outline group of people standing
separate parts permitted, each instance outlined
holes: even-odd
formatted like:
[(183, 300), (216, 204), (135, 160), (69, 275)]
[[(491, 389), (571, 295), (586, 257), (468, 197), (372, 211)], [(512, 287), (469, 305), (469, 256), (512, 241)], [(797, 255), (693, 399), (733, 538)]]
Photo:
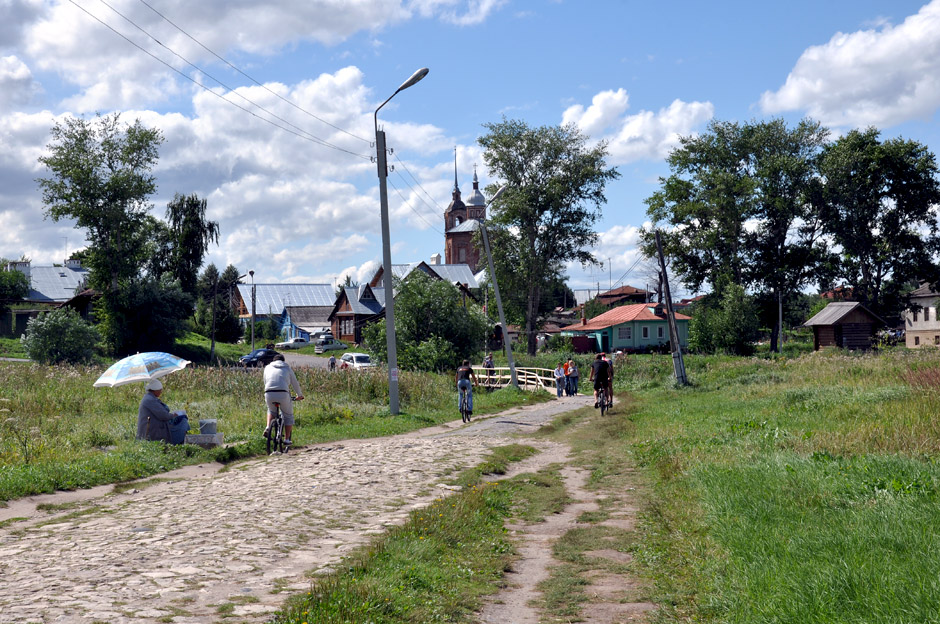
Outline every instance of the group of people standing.
[(559, 363), (554, 372), (558, 397), (565, 396), (576, 396), (578, 393), (578, 389), (580, 374), (577, 364), (571, 357), (567, 361)]

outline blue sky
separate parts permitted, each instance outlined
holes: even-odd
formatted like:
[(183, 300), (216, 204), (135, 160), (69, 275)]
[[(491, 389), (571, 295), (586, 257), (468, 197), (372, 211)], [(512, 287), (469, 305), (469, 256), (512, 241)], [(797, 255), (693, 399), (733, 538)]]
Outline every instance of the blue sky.
[[(443, 211), (452, 197), (455, 146), (461, 192), (469, 194), (475, 163), (483, 186), (493, 183), (476, 142), (486, 123), (514, 117), (534, 126), (575, 122), (591, 140), (609, 140), (610, 161), (623, 175), (609, 187), (595, 251), (604, 268), (567, 267), (572, 288), (625, 283), (643, 287), (652, 263), (637, 261), (636, 234), (645, 221), (644, 199), (658, 188), (657, 178), (668, 173), (664, 159), (679, 137), (704, 131), (709, 121), (815, 117), (837, 133), (874, 124), (888, 137), (902, 135), (938, 149), (937, 111), (940, 106), (940, 1), (691, 2), (452, 0), (269, 1), (97, 0), (0, 0), (0, 257), (28, 256), (37, 264), (51, 264), (85, 243), (71, 223), (46, 221), (35, 179), (44, 174), (36, 161), (48, 140), (49, 127), (65, 115), (118, 111), (164, 131), (154, 212), (161, 216), (175, 191), (207, 198), (210, 216), (221, 223), (221, 241), (207, 260), (255, 270), (258, 281), (331, 282), (346, 275), (367, 280), (381, 259), (376, 168), (370, 161), (373, 110), (418, 68), (430, 67), (428, 78), (396, 96), (380, 113), (396, 169), (389, 178), (394, 263), (424, 260), (443, 251)], [(327, 148), (274, 127), (195, 85), (97, 22), (89, 12), (190, 78), (263, 117), (244, 97), (301, 129), (346, 151)], [(144, 31), (237, 92), (230, 93), (149, 39)], [(218, 61), (193, 39), (229, 60), (263, 88)], [(157, 11), (188, 33), (189, 38), (158, 15)]]

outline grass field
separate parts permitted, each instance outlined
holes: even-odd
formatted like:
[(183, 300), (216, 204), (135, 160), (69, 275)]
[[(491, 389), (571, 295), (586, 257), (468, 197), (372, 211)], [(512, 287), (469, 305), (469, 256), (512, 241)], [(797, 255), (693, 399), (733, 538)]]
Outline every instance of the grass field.
[[(619, 568), (644, 579), (635, 598), (660, 604), (653, 622), (774, 622), (875, 623), (940, 622), (940, 428), (936, 416), (940, 401), (940, 351), (895, 349), (880, 354), (812, 353), (789, 357), (688, 357), (686, 363), (693, 386), (679, 389), (671, 383), (672, 364), (669, 356), (631, 356), (618, 360), (617, 405), (605, 420), (589, 409), (564, 415), (541, 433), (573, 445), (575, 462), (591, 470), (589, 486), (606, 495), (600, 509), (580, 519), (583, 524), (562, 537), (553, 550), (559, 562), (542, 586), (542, 622), (578, 621), (584, 604), (591, 602), (590, 576), (598, 564), (584, 557), (602, 537), (634, 559)], [(318, 621), (369, 622), (474, 621), (471, 610), (479, 594), (496, 591), (501, 552), (511, 548), (498, 540), (500, 519), (520, 515), (519, 508), (531, 504), (531, 494), (508, 483), (471, 489), (440, 512), (441, 523), (420, 512), (409, 524), (356, 556), (341, 572), (315, 584), (311, 594), (301, 596), (275, 621), (295, 623)], [(616, 509), (618, 495), (638, 487), (643, 502), (638, 533), (612, 536), (599, 523)], [(447, 563), (438, 575), (426, 561)], [(458, 570), (474, 570), (480, 573), (460, 580)], [(485, 549), (472, 539), (483, 534)], [(420, 605), (433, 605), (434, 611), (420, 611)]]
[[(0, 362), (0, 501), (39, 492), (86, 487), (136, 478), (172, 469), (187, 464), (213, 460), (226, 461), (262, 452), (264, 417), (261, 369), (242, 370), (228, 367), (192, 367), (165, 377), (163, 399), (172, 409), (185, 408), (194, 432), (201, 419), (215, 419), (228, 447), (206, 450), (190, 445), (176, 446), (135, 442), (137, 408), (143, 392), (141, 383), (108, 389), (92, 387), (105, 366), (45, 366), (16, 362)], [(452, 380), (443, 376), (402, 372), (400, 387), (401, 415), (392, 418), (387, 412), (387, 379), (383, 370), (334, 372), (312, 368), (296, 370), (307, 400), (295, 407), (294, 443), (298, 445), (340, 439), (389, 435), (455, 419), (457, 414)], [(510, 390), (477, 394), (477, 413), (484, 414), (529, 401), (546, 400), (547, 393), (536, 395)]]
[(653, 580), (663, 622), (940, 622), (940, 472), (940, 353), (936, 350), (909, 351), (900, 349), (876, 355), (850, 355), (838, 352), (806, 355), (795, 359), (723, 358), (688, 358), (692, 388), (671, 388), (669, 359), (632, 358), (623, 362), (619, 387), (633, 398), (623, 435), (623, 443), (651, 481), (644, 533), (635, 551), (637, 569)]

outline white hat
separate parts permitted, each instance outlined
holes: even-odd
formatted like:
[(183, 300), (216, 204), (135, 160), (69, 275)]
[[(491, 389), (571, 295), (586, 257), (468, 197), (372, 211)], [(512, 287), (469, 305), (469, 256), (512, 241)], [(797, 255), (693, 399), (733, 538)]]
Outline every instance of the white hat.
[(158, 379), (153, 379), (147, 384), (146, 389), (148, 391), (159, 391), (163, 389), (163, 383)]

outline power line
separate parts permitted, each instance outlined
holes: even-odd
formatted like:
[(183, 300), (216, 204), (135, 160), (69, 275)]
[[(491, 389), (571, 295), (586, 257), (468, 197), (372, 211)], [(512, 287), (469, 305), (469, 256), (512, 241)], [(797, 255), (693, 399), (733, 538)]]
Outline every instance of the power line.
[(389, 181), (389, 183), (399, 196), (404, 204), (422, 220), (430, 228), (443, 236), (445, 234), (439, 230), (432, 224), (406, 200), (399, 189), (395, 186), (393, 182)]
[[(436, 205), (432, 202), (435, 202), (434, 198), (427, 192), (414, 175), (407, 167), (405, 164), (393, 151), (392, 155), (415, 182), (415, 183), (427, 197), (431, 200), (432, 204), (427, 204), (427, 202), (424, 203), (430, 207), (436, 209)], [(422, 197), (421, 199), (423, 201), (425, 200)]]
[(145, 29), (109, 4), (106, 0), (99, 1), (166, 50), (191, 67), (204, 74), (224, 88), (238, 97), (298, 131), (308, 136), (316, 142), (322, 145), (361, 157), (361, 155), (332, 144), (311, 133), (270, 111), (246, 97), (211, 74), (193, 63), (164, 44)]
[[(367, 160), (371, 160), (372, 156), (367, 156), (350, 151), (318, 138), (310, 133), (298, 128), (299, 132), (283, 126), (271, 120), (259, 115), (253, 111), (230, 100), (184, 73), (129, 38), (93, 14), (73, 0), (68, 1), (93, 19), (141, 51), (194, 84), (230, 104), (262, 121), (310, 142), (337, 150)], [(180, 56), (180, 58), (224, 87), (234, 93), (231, 89), (210, 75)], [(253, 105), (276, 118), (281, 118), (237, 93), (235, 93)], [(155, 38), (148, 34), (152, 39), (171, 52), (175, 54)], [(281, 119), (290, 125), (294, 125)], [(123, 17), (119, 12), (114, 11)]]
[(290, 101), (249, 75), (233, 64), (209, 48), (155, 8), (145, 0), (138, 0), (156, 14), (198, 45), (231, 68), (255, 84), (263, 88), (273, 95), (291, 106), (317, 120), (337, 130), (371, 145), (372, 141), (352, 133), (343, 128), (337, 126)]

